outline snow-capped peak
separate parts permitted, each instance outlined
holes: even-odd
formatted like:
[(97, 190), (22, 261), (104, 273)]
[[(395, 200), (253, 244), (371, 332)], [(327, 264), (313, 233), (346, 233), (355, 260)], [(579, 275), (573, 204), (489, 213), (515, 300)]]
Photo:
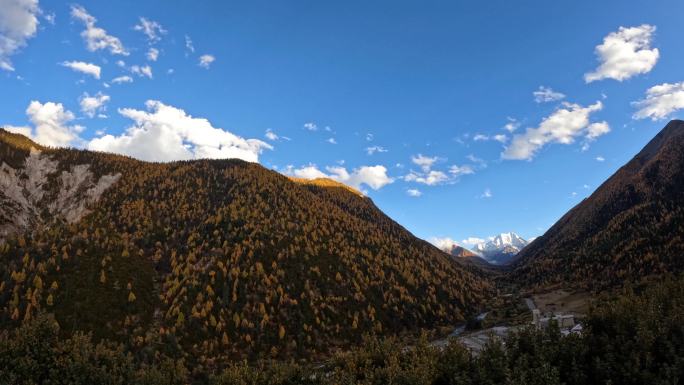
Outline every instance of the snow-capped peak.
[(481, 256), (493, 262), (499, 259), (502, 254), (513, 256), (525, 247), (529, 242), (514, 232), (505, 232), (494, 237), (490, 237), (489, 240), (474, 245), (473, 250)]

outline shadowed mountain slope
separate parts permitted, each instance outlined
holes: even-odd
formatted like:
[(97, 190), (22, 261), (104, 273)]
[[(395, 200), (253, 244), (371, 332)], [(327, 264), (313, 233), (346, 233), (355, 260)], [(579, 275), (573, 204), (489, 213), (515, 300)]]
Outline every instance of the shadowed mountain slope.
[(600, 287), (618, 285), (625, 281), (668, 272), (679, 272), (684, 270), (684, 121), (674, 119), (658, 134), (629, 162), (621, 168), (595, 191), (561, 218), (552, 228), (520, 252), (512, 278), (524, 283), (539, 284), (570, 282), (589, 287)]

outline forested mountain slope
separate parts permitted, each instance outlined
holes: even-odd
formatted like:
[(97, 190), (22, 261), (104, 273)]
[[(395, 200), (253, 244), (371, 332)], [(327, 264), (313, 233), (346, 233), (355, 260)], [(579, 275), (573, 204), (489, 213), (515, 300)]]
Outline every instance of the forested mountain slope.
[(543, 235), (521, 251), (512, 276), (516, 282), (537, 284), (569, 282), (590, 287), (602, 287), (622, 284), (626, 281), (667, 272), (681, 272), (684, 268), (684, 121), (674, 120), (652, 139), (645, 148), (597, 189), (594, 193), (571, 210)]
[[(428, 243), (418, 239), (382, 213), (368, 198), (340, 186), (298, 182), (254, 164), (236, 160), (201, 160), (159, 164), (141, 162), (123, 156), (75, 150), (41, 148), (24, 137), (0, 130), (0, 159), (5, 187), (0, 195), (0, 225), (4, 230), (0, 244), (0, 326), (11, 329), (43, 312), (54, 313), (63, 334), (80, 330), (121, 342), (144, 357), (163, 353), (185, 358), (201, 368), (236, 358), (311, 356), (356, 342), (365, 331), (389, 334), (456, 323), (474, 310), (491, 289), (488, 279), (471, 267), (461, 265)], [(16, 212), (22, 212), (27, 221), (16, 223)]]

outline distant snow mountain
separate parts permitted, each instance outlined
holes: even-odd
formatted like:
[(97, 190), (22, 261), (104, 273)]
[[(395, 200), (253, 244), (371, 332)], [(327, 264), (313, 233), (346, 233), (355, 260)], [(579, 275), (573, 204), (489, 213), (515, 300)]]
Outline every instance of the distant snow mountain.
[(530, 242), (521, 237), (517, 234), (513, 232), (509, 232), (505, 233), (502, 233), (493, 238), (488, 241), (477, 244), (471, 250), (491, 263), (496, 264), (506, 264), (512, 260), (522, 249), (530, 243)]

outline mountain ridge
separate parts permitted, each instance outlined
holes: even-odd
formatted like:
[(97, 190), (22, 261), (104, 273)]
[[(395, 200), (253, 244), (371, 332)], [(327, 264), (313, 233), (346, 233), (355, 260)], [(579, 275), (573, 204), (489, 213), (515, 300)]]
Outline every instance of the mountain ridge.
[(680, 240), (684, 232), (681, 223), (684, 217), (684, 121), (674, 120), (666, 125), (644, 148), (596, 189), (593, 193), (566, 213), (542, 236), (538, 238), (520, 253), (518, 260), (514, 263), (515, 279), (537, 284), (544, 284), (565, 280), (587, 286), (611, 286), (623, 281), (660, 273), (681, 271), (684, 266), (678, 255), (684, 251), (684, 245)]
[[(134, 348), (147, 340), (173, 350), (198, 366), (262, 357), (314, 357), (360, 341), (360, 329), (388, 335), (453, 324), (476, 312), (492, 288), (489, 278), (475, 268), (459, 262), (416, 237), (379, 210), (370, 199), (344, 188), (299, 183), (257, 164), (236, 160), (207, 160), (149, 163), (118, 155), (77, 150), (42, 148), (40, 156), (57, 163), (44, 182), (44, 198), (38, 200), (41, 231), (16, 233), (0, 245), (0, 325), (9, 329), (31, 319), (40, 311), (51, 311), (62, 326), (93, 333), (95, 338), (111, 338)], [(120, 175), (98, 199), (86, 203), (84, 217), (72, 222), (44, 210), (71, 179), (60, 176), (86, 168), (95, 182), (107, 175)], [(29, 140), (0, 130), (0, 160), (12, 162), (14, 170), (22, 168), (31, 152)], [(86, 197), (89, 184), (74, 189), (76, 196)]]

